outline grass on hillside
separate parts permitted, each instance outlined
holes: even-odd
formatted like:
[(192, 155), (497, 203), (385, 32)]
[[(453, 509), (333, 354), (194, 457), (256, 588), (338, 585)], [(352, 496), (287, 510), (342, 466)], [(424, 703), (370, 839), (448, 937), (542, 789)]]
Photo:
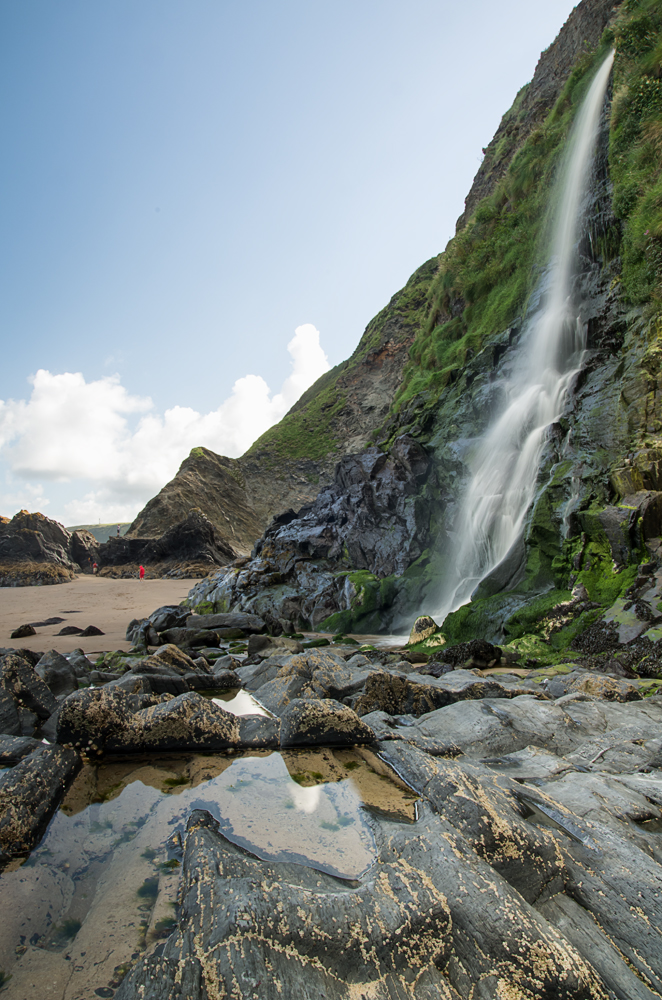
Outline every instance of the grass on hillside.
[[(596, 51), (582, 56), (571, 73), (553, 109), (513, 155), (509, 167), (492, 194), (481, 201), (465, 227), (452, 239), (439, 259), (438, 271), (430, 287), (427, 317), (410, 351), (411, 359), (397, 401), (400, 406), (424, 389), (440, 389), (446, 384), (450, 371), (460, 366), (482, 347), (488, 337), (505, 329), (521, 314), (548, 252), (549, 196), (572, 122), (597, 68), (608, 52), (612, 40), (607, 36)], [(520, 114), (521, 92), (508, 116)]]

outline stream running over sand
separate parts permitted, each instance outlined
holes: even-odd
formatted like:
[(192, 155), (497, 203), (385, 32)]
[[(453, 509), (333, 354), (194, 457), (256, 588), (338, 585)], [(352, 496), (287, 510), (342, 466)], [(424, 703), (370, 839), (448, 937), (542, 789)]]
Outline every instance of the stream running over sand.
[(553, 228), (553, 255), (540, 308), (528, 319), (522, 342), (522, 354), (505, 389), (507, 406), (477, 443), (469, 463), (471, 478), (459, 505), (461, 511), (456, 528), (454, 546), (448, 557), (449, 572), (434, 617), (440, 623), (451, 612), (469, 602), (478, 584), (506, 559), (521, 538), (526, 516), (534, 499), (541, 456), (549, 426), (561, 417), (569, 390), (583, 362), (586, 345), (586, 331), (578, 304), (571, 295), (577, 260), (577, 246), (602, 109), (614, 57), (613, 51), (600, 66), (574, 123), (558, 189), (558, 206)]

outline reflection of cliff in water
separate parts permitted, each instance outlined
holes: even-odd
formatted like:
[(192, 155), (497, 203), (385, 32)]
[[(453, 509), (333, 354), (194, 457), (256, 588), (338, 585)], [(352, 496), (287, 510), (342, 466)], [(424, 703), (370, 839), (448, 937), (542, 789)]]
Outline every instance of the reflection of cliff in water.
[(448, 561), (450, 567), (434, 617), (439, 621), (470, 600), (477, 585), (508, 557), (522, 536), (525, 518), (534, 498), (540, 461), (549, 426), (561, 416), (570, 388), (582, 364), (586, 345), (586, 330), (582, 315), (582, 302), (573, 300), (572, 281), (577, 265), (577, 245), (604, 99), (614, 57), (612, 51), (598, 70), (574, 124), (559, 185), (552, 246), (552, 262), (541, 297), (541, 305), (530, 318), (525, 330), (522, 355), (504, 389), (507, 404), (475, 447), (469, 462), (471, 477), (462, 499), (454, 546)]
[(128, 759), (84, 766), (39, 846), (22, 866), (14, 864), (0, 876), (0, 904), (3, 914), (0, 967), (9, 978), (4, 995), (9, 1000), (42, 1000), (50, 996), (71, 1000), (90, 995), (110, 997), (130, 965), (147, 950), (152, 952), (174, 927), (182, 849), (187, 820), (193, 809), (209, 810), (229, 841), (265, 860), (295, 862), (353, 881), (370, 868), (376, 857), (370, 809), (409, 823), (416, 819), (416, 797), (368, 750), (264, 752), (246, 756), (196, 755)]

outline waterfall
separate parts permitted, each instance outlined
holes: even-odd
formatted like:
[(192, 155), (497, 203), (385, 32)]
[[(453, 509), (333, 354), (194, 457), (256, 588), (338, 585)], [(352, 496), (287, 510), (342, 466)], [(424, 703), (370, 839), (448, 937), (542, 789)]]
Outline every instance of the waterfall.
[(506, 407), (476, 445), (469, 462), (471, 479), (460, 502), (461, 510), (456, 527), (454, 551), (449, 556), (450, 569), (435, 618), (440, 622), (452, 611), (469, 602), (476, 586), (504, 560), (522, 538), (526, 514), (533, 502), (541, 456), (549, 426), (561, 416), (569, 389), (582, 364), (587, 338), (577, 305), (571, 301), (571, 284), (576, 265), (582, 203), (585, 198), (598, 135), (602, 107), (614, 57), (613, 51), (600, 66), (573, 125), (558, 189), (557, 210), (553, 228), (552, 257), (540, 308), (528, 320), (522, 341), (521, 356), (505, 388)]

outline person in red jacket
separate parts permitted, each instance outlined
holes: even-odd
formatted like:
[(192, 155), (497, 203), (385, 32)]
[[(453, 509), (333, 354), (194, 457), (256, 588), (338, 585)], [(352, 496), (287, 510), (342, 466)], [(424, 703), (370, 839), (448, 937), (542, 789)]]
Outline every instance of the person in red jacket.
[(145, 569), (143, 565), (139, 565), (139, 576), (141, 581), (144, 580), (145, 574)]

